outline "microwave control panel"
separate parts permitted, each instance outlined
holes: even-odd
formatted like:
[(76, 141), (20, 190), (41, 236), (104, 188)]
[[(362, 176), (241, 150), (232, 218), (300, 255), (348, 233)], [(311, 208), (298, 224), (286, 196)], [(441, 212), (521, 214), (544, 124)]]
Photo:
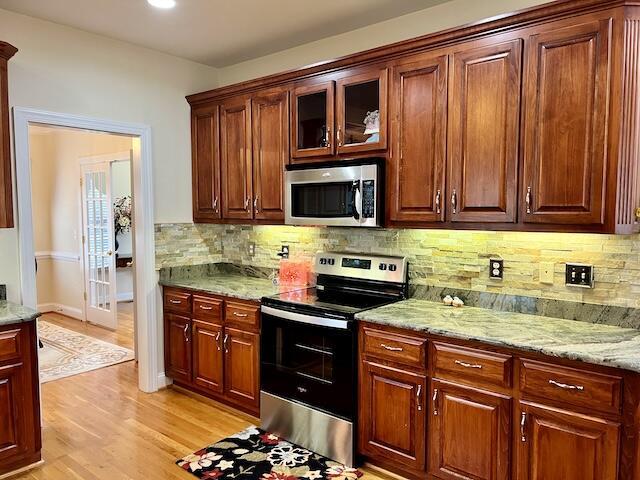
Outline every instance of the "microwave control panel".
[(375, 180), (364, 180), (362, 184), (362, 218), (375, 218)]

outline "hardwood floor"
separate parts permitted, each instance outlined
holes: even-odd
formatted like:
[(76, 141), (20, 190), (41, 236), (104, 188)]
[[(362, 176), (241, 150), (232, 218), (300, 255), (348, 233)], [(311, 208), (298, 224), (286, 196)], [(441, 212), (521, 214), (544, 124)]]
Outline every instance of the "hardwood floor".
[(120, 302), (117, 309), (118, 319), (118, 326), (115, 331), (104, 328), (85, 322), (80, 321), (55, 312), (51, 312), (43, 314), (41, 319), (51, 323), (107, 342), (116, 344), (125, 348), (134, 349), (134, 302)]
[[(63, 480), (192, 479), (197, 478), (175, 466), (175, 460), (198, 449), (239, 431), (252, 424), (259, 424), (258, 420), (194, 394), (185, 393), (171, 387), (153, 394), (141, 393), (137, 387), (137, 369), (134, 361), (43, 384), (41, 390), (43, 413), (43, 466), (11, 478), (25, 480)], [(47, 321), (110, 341), (126, 342), (117, 332), (111, 332), (58, 315)], [(380, 480), (390, 478), (364, 468), (366, 480)]]

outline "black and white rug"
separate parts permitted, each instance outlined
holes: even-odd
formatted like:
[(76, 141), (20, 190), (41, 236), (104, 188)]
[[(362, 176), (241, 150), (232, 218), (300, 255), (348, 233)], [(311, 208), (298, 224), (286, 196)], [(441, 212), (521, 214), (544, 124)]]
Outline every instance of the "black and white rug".
[(177, 461), (177, 465), (201, 479), (268, 480), (313, 480), (320, 479), (343, 480), (355, 480), (362, 476), (362, 472), (356, 469), (346, 467), (329, 459), (281, 439), (277, 436), (254, 427), (250, 427), (245, 430), (202, 449)]

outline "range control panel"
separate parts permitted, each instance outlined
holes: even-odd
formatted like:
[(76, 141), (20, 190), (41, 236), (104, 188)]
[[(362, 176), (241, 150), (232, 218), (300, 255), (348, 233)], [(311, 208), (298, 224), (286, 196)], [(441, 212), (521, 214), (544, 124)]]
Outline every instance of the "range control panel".
[(376, 209), (375, 200), (376, 196), (375, 187), (375, 180), (364, 180), (362, 183), (362, 218), (375, 218), (375, 207)]
[(319, 253), (316, 255), (315, 268), (316, 273), (323, 274), (374, 280), (393, 282), (405, 282), (407, 278), (408, 265), (405, 257), (379, 256), (374, 256), (346, 253)]

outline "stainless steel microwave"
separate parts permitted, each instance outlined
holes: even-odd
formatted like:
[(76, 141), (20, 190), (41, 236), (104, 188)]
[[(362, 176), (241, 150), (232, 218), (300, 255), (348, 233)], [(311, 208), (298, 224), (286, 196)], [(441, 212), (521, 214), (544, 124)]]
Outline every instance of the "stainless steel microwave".
[(334, 164), (321, 167), (297, 168), (286, 171), (285, 223), (289, 225), (316, 225), (366, 227), (381, 227), (383, 211), (383, 163), (377, 159), (369, 162), (361, 161), (357, 162), (341, 161), (339, 165)]

